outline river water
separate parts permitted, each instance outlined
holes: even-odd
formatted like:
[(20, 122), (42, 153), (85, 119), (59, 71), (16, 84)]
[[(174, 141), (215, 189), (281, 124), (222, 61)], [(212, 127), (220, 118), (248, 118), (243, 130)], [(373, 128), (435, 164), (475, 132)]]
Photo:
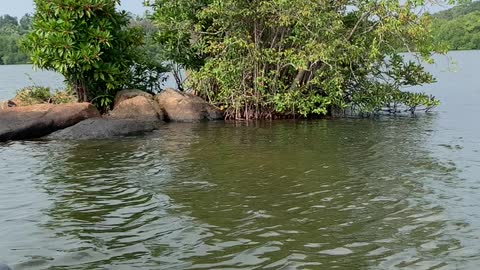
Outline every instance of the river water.
[[(70, 142), (11, 142), (0, 146), (0, 260), (19, 270), (28, 269), (280, 269), (478, 269), (480, 262), (480, 130), (478, 118), (480, 114), (480, 77), (478, 71), (480, 52), (457, 52), (438, 59), (438, 64), (427, 68), (438, 77), (438, 83), (424, 87), (444, 102), (431, 114), (412, 117), (247, 123), (170, 124), (147, 136), (106, 141)], [(23, 74), (14, 72), (18, 67), (0, 67), (0, 94), (10, 95), (12, 86), (24, 87)], [(55, 74), (39, 74), (55, 78)]]
[(13, 98), (17, 90), (19, 90), (24, 87), (36, 85), (41, 86), (46, 86), (50, 87), (52, 91), (58, 90), (64, 87), (63, 77), (55, 72), (49, 71), (34, 70), (31, 65), (16, 65), (10, 66), (0, 65), (0, 100), (7, 100)]

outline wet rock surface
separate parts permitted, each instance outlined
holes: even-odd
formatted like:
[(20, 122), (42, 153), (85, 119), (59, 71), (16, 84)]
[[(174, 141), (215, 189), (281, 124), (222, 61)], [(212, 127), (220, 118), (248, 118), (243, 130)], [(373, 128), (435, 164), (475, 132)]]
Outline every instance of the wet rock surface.
[(140, 121), (132, 119), (119, 119), (97, 118), (92, 119), (88, 119), (68, 128), (56, 132), (46, 137), (46, 139), (63, 140), (75, 140), (98, 139), (106, 139), (118, 137), (131, 136), (144, 134), (152, 131), (158, 128), (161, 124), (155, 121)]
[(70, 104), (55, 105), (49, 104), (43, 104), (28, 106), (7, 108), (0, 110), (0, 141), (18, 140), (39, 138), (55, 131), (69, 127), (89, 118), (100, 117), (100, 114), (94, 106), (88, 103), (72, 103)]

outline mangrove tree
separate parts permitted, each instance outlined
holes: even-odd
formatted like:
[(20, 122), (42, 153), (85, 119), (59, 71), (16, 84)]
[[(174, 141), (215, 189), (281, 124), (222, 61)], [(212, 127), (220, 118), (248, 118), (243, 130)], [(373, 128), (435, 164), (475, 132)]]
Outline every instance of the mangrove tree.
[[(157, 39), (171, 60), (183, 66), (189, 75), (186, 86), (212, 103), (225, 109), (229, 118), (243, 119), (273, 118), (278, 117), (324, 115), (336, 110), (348, 109), (364, 113), (411, 111), (421, 108), (428, 109), (439, 103), (427, 94), (404, 91), (408, 87), (435, 82), (434, 78), (422, 68), (420, 61), (431, 61), (432, 53), (436, 51), (430, 29), (431, 17), (418, 10), (426, 1), (356, 0), (197, 0), (151, 0), (145, 2), (155, 10), (152, 17), (159, 29)], [(414, 54), (413, 60), (405, 60), (400, 51), (408, 51)]]

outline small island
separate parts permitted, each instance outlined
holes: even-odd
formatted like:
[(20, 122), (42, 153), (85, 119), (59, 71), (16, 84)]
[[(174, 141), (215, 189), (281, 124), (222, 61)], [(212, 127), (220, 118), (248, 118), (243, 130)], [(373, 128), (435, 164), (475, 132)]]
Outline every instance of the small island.
[[(422, 62), (431, 62), (433, 53), (444, 53), (445, 49), (438, 40), (444, 28), (440, 22), (449, 18), (451, 13), (471, 14), (465, 10), (475, 10), (479, 3), (458, 7), (434, 16), (416, 11), (414, 3), (360, 3), (353, 9), (341, 2), (328, 4), (320, 3), (306, 5), (301, 1), (271, 5), (235, 1), (219, 5), (209, 2), (193, 4), (188, 0), (171, 2), (152, 1), (148, 4), (154, 12), (134, 18), (124, 11), (117, 10), (116, 1), (100, 1), (82, 0), (70, 3), (35, 0), (36, 11), (33, 17), (27, 14), (19, 20), (9, 15), (1, 16), (2, 42), (10, 44), (10, 55), (2, 56), (3, 64), (16, 63), (30, 59), (35, 67), (58, 72), (64, 76), (68, 89), (51, 94), (49, 89), (37, 86), (23, 89), (11, 100), (0, 103), (0, 141), (39, 138), (97, 138), (136, 134), (153, 130), (166, 121), (241, 120), (312, 118), (350, 114), (369, 116), (384, 114), (414, 113), (420, 110), (429, 111), (440, 103), (430, 94), (406, 91), (407, 87), (435, 83), (434, 77), (423, 69)], [(167, 72), (176, 80), (177, 89), (162, 89), (160, 82)], [(412, 52), (417, 60), (405, 60), (404, 51)]]
[[(176, 95), (190, 98), (196, 102), (203, 99), (209, 108), (215, 108), (215, 117), (198, 117), (204, 119), (256, 120), (261, 119), (314, 118), (341, 114), (347, 112), (367, 116), (429, 110), (439, 104), (433, 96), (423, 93), (405, 91), (406, 87), (421, 85), (435, 82), (433, 76), (424, 70), (421, 61), (432, 61), (432, 53), (441, 53), (440, 48), (436, 48), (430, 32), (431, 17), (415, 12), (415, 4), (361, 2), (353, 9), (342, 2), (328, 4), (316, 3), (307, 6), (301, 1), (294, 1), (288, 5), (233, 1), (220, 5), (214, 2), (195, 3), (186, 0), (170, 2), (152, 1), (148, 4), (154, 12), (132, 21), (128, 13), (116, 10), (116, 1), (98, 1), (84, 0), (67, 3), (37, 0), (35, 13), (31, 19), (31, 30), (21, 41), (20, 46), (36, 67), (57, 72), (64, 76), (69, 90), (78, 102), (90, 102), (103, 115), (116, 115), (116, 109), (125, 106), (114, 102), (123, 98), (117, 94), (124, 89), (140, 89), (145, 104), (153, 102), (153, 95), (162, 92), (157, 82), (165, 72), (170, 72), (177, 82)], [(404, 60), (403, 51), (413, 52), (419, 60)], [(9, 112), (30, 110), (17, 108)]]

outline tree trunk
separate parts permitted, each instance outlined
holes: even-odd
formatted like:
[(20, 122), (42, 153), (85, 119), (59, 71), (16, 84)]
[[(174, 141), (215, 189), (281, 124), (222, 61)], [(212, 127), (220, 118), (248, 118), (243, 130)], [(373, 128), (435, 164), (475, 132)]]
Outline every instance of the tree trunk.
[(88, 102), (87, 92), (86, 87), (81, 84), (82, 83), (78, 83), (74, 85), (74, 88), (77, 95), (78, 102)]
[(297, 86), (301, 86), (303, 79), (306, 73), (306, 70), (299, 70), (293, 82), (290, 87), (290, 90), (292, 90), (296, 88)]

